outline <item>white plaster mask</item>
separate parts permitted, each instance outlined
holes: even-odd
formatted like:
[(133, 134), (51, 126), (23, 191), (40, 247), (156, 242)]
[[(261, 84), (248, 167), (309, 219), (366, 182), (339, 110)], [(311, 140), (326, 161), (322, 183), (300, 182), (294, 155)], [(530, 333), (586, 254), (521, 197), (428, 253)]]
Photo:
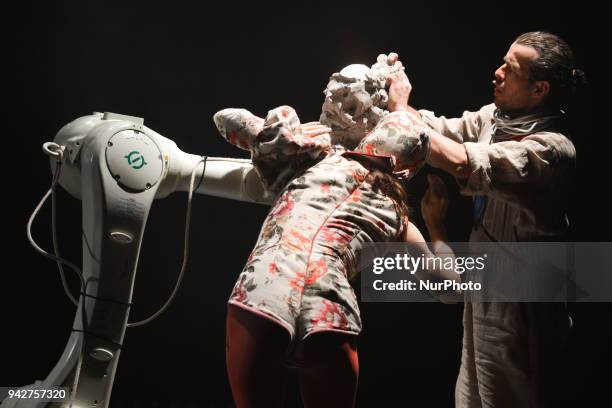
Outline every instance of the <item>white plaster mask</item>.
[(325, 99), (319, 121), (332, 129), (331, 136), (333, 144), (339, 144), (348, 149), (354, 149), (368, 132), (372, 130), (387, 112), (388, 96), (386, 89), (386, 76), (401, 69), (401, 64), (389, 65), (387, 55), (382, 54), (378, 56), (377, 61), (371, 68), (362, 64), (355, 64), (349, 65), (331, 76), (328, 84), (324, 91)]

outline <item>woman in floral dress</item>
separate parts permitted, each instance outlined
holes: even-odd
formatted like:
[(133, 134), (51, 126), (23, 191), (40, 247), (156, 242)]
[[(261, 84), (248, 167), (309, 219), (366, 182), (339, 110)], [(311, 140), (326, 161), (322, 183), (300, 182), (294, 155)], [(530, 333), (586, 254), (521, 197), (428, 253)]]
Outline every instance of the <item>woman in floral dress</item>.
[(356, 275), (359, 252), (364, 243), (424, 239), (408, 219), (405, 196), (400, 180), (409, 177), (426, 159), (428, 140), (420, 120), (407, 111), (388, 112), (352, 150), (332, 142), (333, 130), (316, 122), (302, 125), (294, 109), (283, 105), (270, 111), (264, 120), (243, 109), (225, 109), (215, 115), (214, 120), (223, 137), (236, 146), (250, 151), (253, 163), (269, 191), (277, 195), (262, 228), (256, 244), (230, 296), (227, 323), (227, 365), (234, 398), (238, 407), (274, 407), (283, 405), (288, 359), (298, 364), (302, 396), (306, 407), (341, 407), (354, 405), (358, 372), (358, 364), (355, 339), (361, 330), (361, 321), (356, 297), (349, 282)]

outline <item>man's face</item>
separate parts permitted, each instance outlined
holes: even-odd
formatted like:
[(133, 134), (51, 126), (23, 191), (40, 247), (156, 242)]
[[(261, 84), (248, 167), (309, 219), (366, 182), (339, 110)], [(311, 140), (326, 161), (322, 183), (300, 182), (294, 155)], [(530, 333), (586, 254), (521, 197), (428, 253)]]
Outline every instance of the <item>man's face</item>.
[(532, 109), (537, 106), (541, 102), (548, 91), (547, 83), (541, 84), (546, 81), (531, 82), (529, 79), (529, 63), (534, 60), (538, 55), (536, 50), (530, 47), (521, 44), (513, 43), (504, 58), (504, 62), (495, 72), (495, 79), (493, 83), (495, 87), (494, 94), (494, 101), (496, 106), (501, 109), (507, 111), (527, 111)]

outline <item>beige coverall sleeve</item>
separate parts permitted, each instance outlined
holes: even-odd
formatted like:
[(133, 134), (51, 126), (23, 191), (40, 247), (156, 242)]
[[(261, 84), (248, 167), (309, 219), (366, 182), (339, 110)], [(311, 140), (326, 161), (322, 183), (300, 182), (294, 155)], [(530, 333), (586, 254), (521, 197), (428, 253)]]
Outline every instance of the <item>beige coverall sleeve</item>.
[(488, 120), (492, 117), (495, 107), (494, 103), (483, 107), (478, 111), (465, 111), (460, 118), (447, 118), (443, 116), (435, 116), (434, 112), (426, 110), (419, 110), (423, 122), (435, 131), (459, 143), (470, 142), (477, 142), (483, 126), (483, 121)]
[(471, 174), (467, 179), (458, 180), (462, 193), (469, 195), (486, 195), (503, 200), (521, 207), (530, 205), (535, 196), (539, 196), (544, 190), (548, 191), (558, 183), (562, 185), (564, 176), (568, 176), (575, 162), (575, 150), (571, 141), (565, 136), (559, 133), (542, 132), (524, 137), (521, 141), (506, 141), (490, 144), (468, 142), (464, 143), (468, 157), (468, 162), (471, 169)]

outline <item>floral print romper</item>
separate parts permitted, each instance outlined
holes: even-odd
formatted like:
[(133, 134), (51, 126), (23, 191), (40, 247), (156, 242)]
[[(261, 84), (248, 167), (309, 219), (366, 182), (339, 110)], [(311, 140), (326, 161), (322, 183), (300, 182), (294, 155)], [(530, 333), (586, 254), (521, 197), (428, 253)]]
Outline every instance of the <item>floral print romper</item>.
[(364, 138), (356, 149), (349, 151), (339, 145), (332, 145), (329, 133), (309, 138), (302, 135), (300, 122), (294, 110), (286, 105), (269, 111), (264, 121), (245, 110), (227, 109), (215, 114), (215, 122), (222, 135), (231, 143), (241, 148), (250, 150), (253, 163), (268, 189), (277, 195), (263, 226), (256, 244), (232, 291), (228, 302), (272, 320), (286, 328), (293, 340), (299, 341), (317, 331), (335, 331), (350, 334), (360, 334), (361, 322), (357, 299), (348, 281), (356, 276), (359, 251), (364, 243), (401, 241), (407, 220), (400, 208), (401, 204), (384, 193), (385, 189), (377, 185), (377, 178), (369, 177), (373, 172), (382, 170), (405, 178), (425, 161), (425, 157), (415, 157), (414, 150), (427, 142), (421, 121), (407, 112), (391, 112)]

